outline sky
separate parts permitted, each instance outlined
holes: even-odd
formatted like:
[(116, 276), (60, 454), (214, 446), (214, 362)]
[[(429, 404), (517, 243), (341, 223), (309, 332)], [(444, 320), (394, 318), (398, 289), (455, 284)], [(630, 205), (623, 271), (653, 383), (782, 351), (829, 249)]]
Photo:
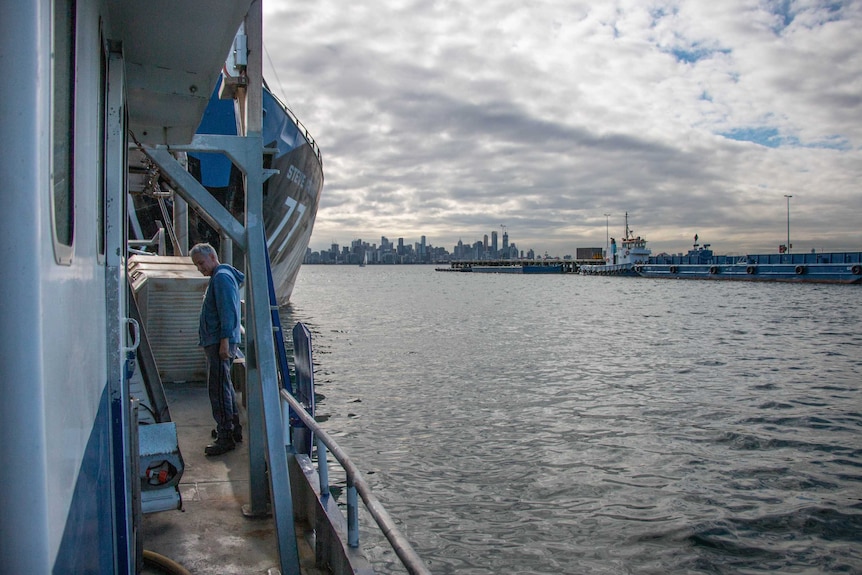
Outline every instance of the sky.
[(793, 251), (862, 249), (862, 1), (772, 0), (614, 0), (369, 0), (364, 2), (264, 0), (264, 74), (271, 88), (300, 119), (322, 149), (325, 183), (310, 247), (315, 251), (358, 239), (379, 244), (382, 235), (411, 244), (426, 236), (428, 244), (451, 249), (460, 239), (469, 244), (504, 228), (518, 248), (552, 256), (574, 255), (576, 247), (597, 247), (623, 235), (626, 215), (635, 234), (646, 238), (654, 253), (687, 251), (696, 233), (718, 253), (770, 253), (787, 240), (788, 210)]

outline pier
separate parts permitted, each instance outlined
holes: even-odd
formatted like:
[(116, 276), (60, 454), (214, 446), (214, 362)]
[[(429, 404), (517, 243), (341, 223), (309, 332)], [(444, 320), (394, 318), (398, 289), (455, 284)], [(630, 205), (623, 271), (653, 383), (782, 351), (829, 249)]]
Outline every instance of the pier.
[(514, 260), (459, 260), (451, 262), (449, 268), (436, 268), (436, 271), (457, 272), (492, 273), (550, 274), (573, 274), (578, 272), (579, 264), (576, 260), (537, 260), (518, 259)]

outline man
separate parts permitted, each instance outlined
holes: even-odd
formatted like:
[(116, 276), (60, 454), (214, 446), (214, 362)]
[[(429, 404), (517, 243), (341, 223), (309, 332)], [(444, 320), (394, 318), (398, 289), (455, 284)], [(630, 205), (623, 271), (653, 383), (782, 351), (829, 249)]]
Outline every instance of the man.
[(191, 259), (201, 274), (210, 278), (200, 313), (199, 336), (199, 345), (204, 348), (207, 365), (207, 382), (212, 411), (216, 424), (216, 441), (205, 448), (205, 454), (209, 456), (221, 455), (235, 448), (235, 443), (242, 440), (242, 433), (233, 385), (230, 376), (231, 364), (237, 353), (237, 346), (240, 340), (240, 308), (239, 287), (244, 280), (244, 274), (228, 264), (220, 264), (214, 248), (208, 242), (194, 245), (190, 251)]

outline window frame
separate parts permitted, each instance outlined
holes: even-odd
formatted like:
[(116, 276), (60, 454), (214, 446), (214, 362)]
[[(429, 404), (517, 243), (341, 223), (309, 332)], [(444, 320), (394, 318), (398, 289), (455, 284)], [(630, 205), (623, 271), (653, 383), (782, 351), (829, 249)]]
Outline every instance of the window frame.
[(75, 229), (75, 171), (74, 167), (75, 151), (76, 66), (77, 14), (76, 0), (53, 0), (52, 5), (52, 14), (50, 44), (50, 80), (51, 84), (50, 113), (49, 187), (50, 197), (51, 230), (56, 264), (71, 265), (74, 251)]

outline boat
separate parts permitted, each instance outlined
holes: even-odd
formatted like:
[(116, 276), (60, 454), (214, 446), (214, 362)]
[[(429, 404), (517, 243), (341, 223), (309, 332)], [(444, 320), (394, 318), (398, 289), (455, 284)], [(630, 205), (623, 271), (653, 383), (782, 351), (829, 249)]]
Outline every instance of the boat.
[[(278, 171), (265, 182), (263, 214), (276, 297), (279, 305), (287, 304), (306, 253), (317, 212), (324, 180), (321, 153), (314, 140), (291, 111), (264, 85), (262, 102), (263, 112), (262, 138), (268, 150), (266, 167)], [(210, 242), (218, 251), (226, 241), (207, 221), (202, 211), (184, 211), (182, 216), (171, 212), (174, 206), (181, 205), (159, 172), (142, 152), (131, 150), (130, 170), (132, 174), (130, 191), (134, 205), (132, 228), (136, 243), (151, 246), (154, 254), (185, 255), (182, 247), (203, 241)], [(242, 173), (225, 155), (205, 152), (189, 152), (189, 171), (235, 217), (240, 218), (245, 209), (245, 197)], [(227, 64), (204, 112), (197, 134), (236, 135), (240, 125), (234, 100), (223, 96), (237, 80), (229, 73)], [(162, 247), (158, 238), (165, 235), (171, 238), (167, 249), (159, 251)], [(188, 230), (188, 240), (177, 237), (177, 231), (173, 227)], [(189, 222), (177, 222), (178, 218), (187, 215)]]
[(638, 276), (649, 278), (791, 282), (806, 283), (862, 284), (862, 252), (830, 252), (751, 254), (737, 256), (715, 254), (709, 243), (699, 244), (695, 234), (693, 247), (684, 255), (674, 255), (662, 254), (650, 257), (647, 261), (634, 266)]
[[(34, 0), (6, 5), (0, 24), (0, 62), (22, 73), (0, 88), (0, 177), (8, 189), (0, 216), (0, 261), (4, 293), (0, 301), (0, 381), (4, 382), (0, 413), (0, 457), (9, 467), (0, 495), (0, 562), (8, 573), (139, 573), (144, 556), (141, 526), (145, 512), (179, 515), (177, 492), (183, 465), (175, 425), (158, 383), (129, 276), (131, 255), (149, 247), (132, 243), (134, 222), (128, 194), (138, 179), (150, 180), (165, 209), (162, 224), (184, 209), (177, 197), (218, 231), (223, 255), (234, 246), (245, 255), (245, 334), (256, 346), (246, 359), (248, 473), (232, 468), (249, 488), (251, 515), (269, 512), (278, 534), (272, 552), (282, 573), (300, 573), (295, 525), (300, 513), (315, 521), (316, 551), (341, 573), (356, 572), (358, 550), (356, 492), (348, 493), (349, 522), (322, 488), (326, 457), (321, 468), (293, 447), (294, 413), (345, 467), (343, 455), (286, 388), (284, 371), (278, 369), (272, 307), (276, 296), (268, 290), (268, 255), (281, 255), (305, 230), (296, 227), (298, 204), (279, 230), (265, 229), (264, 182), (289, 159), (263, 139), (262, 6), (251, 0), (189, 0), (182, 2), (115, 0)], [(244, 120), (236, 136), (197, 133), (231, 49), (247, 58), (235, 98)], [(189, 171), (188, 154), (219, 153), (228, 154), (246, 179), (245, 209), (239, 219)], [(385, 533), (402, 562), (413, 551), (365, 488), (363, 477), (351, 475), (378, 525), (386, 524)], [(238, 545), (234, 532), (215, 536), (219, 521), (211, 521), (196, 539)], [(182, 253), (185, 229), (172, 225), (160, 234)], [(206, 556), (196, 567), (213, 572), (249, 572), (226, 564), (206, 565)], [(309, 171), (287, 173), (301, 188)], [(428, 572), (414, 556), (415, 574)], [(137, 379), (144, 380), (144, 392), (133, 391)], [(346, 536), (337, 526), (348, 522)]]
[(581, 265), (577, 271), (582, 275), (625, 276), (639, 276), (638, 271), (651, 255), (651, 250), (646, 246), (647, 240), (639, 235), (635, 236), (628, 223), (628, 212), (625, 216), (625, 233), (618, 246), (615, 238), (611, 238), (608, 253), (603, 264), (597, 264)]

